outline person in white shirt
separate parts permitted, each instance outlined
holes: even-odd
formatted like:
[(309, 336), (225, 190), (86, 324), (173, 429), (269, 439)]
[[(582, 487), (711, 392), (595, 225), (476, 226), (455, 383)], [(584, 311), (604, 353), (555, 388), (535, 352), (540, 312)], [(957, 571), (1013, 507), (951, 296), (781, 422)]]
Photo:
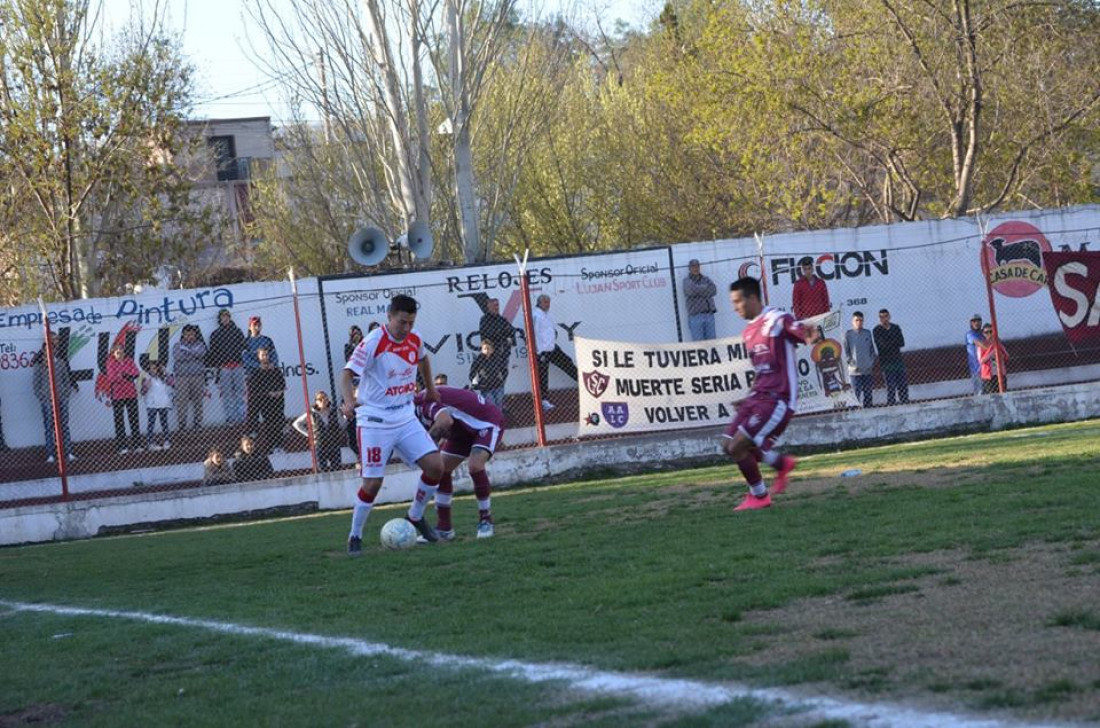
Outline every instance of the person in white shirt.
[(415, 499), (410, 506), (407, 518), (428, 542), (438, 542), (438, 534), (423, 517), (426, 505), (434, 497), (443, 472), (442, 460), (437, 447), (416, 417), (413, 401), (418, 371), (426, 387), (426, 397), (432, 401), (439, 401), (430, 366), (419, 332), (413, 328), (417, 315), (418, 303), (406, 294), (391, 298), (385, 325), (371, 331), (355, 348), (342, 371), (339, 384), (342, 400), (341, 409), (346, 417), (355, 416), (360, 465), (361, 487), (357, 495), (347, 547), (348, 555), (362, 555), (362, 533), (375, 498), (382, 485), (386, 465), (394, 449), (408, 465), (414, 463), (422, 470)]
[[(146, 444), (149, 450), (169, 449), (171, 445), (168, 432), (168, 411), (173, 405), (173, 380), (166, 375), (163, 362), (153, 361), (149, 368), (149, 376), (143, 381), (141, 390), (143, 395), (147, 413), (147, 429)], [(161, 435), (161, 441), (158, 445), (154, 440), (154, 432), (157, 419), (160, 419)]]
[(538, 356), (538, 367), (543, 410), (548, 411), (554, 407), (548, 398), (549, 390), (548, 386), (549, 368), (550, 364), (554, 364), (573, 380), (577, 380), (577, 370), (575, 364), (565, 352), (556, 344), (557, 328), (549, 313), (551, 299), (549, 295), (542, 294), (537, 297), (536, 307), (532, 314), (535, 339), (535, 349)]

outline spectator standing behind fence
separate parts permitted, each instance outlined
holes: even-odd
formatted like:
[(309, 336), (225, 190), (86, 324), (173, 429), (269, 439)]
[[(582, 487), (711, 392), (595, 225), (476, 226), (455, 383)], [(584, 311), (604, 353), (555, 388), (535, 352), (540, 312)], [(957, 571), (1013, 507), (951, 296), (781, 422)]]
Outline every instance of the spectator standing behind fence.
[(909, 402), (907, 374), (901, 350), (905, 345), (904, 335), (900, 326), (892, 323), (889, 311), (884, 308), (879, 311), (879, 324), (873, 329), (873, 337), (887, 391), (887, 405), (894, 405), (898, 400), (902, 405)]
[(550, 364), (554, 364), (573, 380), (577, 380), (577, 370), (575, 364), (556, 343), (557, 327), (549, 312), (551, 300), (550, 295), (542, 294), (537, 297), (536, 309), (532, 313), (541, 392), (543, 397), (542, 404), (544, 411), (549, 411), (554, 406), (547, 397), (549, 393), (548, 382)]
[(828, 313), (831, 307), (827, 285), (823, 280), (816, 276), (813, 260), (805, 257), (800, 264), (801, 277), (796, 281), (793, 291), (792, 311), (797, 320), (803, 320), (813, 316)]
[(515, 344), (515, 329), (509, 321), (500, 314), (500, 308), (499, 299), (491, 298), (486, 301), (485, 311), (479, 322), (479, 334), (482, 341), (488, 340), (492, 341), (495, 351), (503, 357), (506, 362), (510, 361), (511, 351)]
[(349, 360), (356, 347), (361, 342), (364, 337), (362, 329), (356, 325), (351, 325), (349, 331), (349, 338), (344, 347), (344, 358), (346, 363)]
[(202, 485), (209, 486), (233, 483), (236, 479), (233, 468), (227, 461), (219, 448), (211, 448), (204, 463), (204, 474)]
[(258, 433), (260, 437), (260, 448), (265, 454), (281, 447), (281, 436), (285, 421), (285, 392), (286, 386), (285, 377), (281, 369), (274, 364), (267, 349), (262, 347), (255, 351), (261, 366), (249, 377), (249, 388), (248, 392), (250, 415), (254, 409), (262, 420)]
[[(135, 450), (140, 449), (140, 436), (137, 388), (135, 382), (139, 376), (139, 371), (133, 359), (125, 354), (122, 344), (116, 344), (111, 350), (105, 366), (105, 384), (107, 395), (113, 410), (116, 450), (118, 454), (127, 454), (131, 448)], [(129, 422), (130, 434), (127, 439), (125, 423), (126, 418)]]
[[(976, 346), (980, 365), (980, 375), (982, 382), (982, 392), (986, 394), (1000, 393), (998, 374), (998, 366), (1004, 367), (1008, 357), (1007, 353), (1002, 344), (994, 337), (992, 326), (987, 323), (982, 330), (983, 338), (981, 342), (977, 342)], [(1004, 384), (1006, 392), (1008, 387), (1007, 372), (1004, 372)]]
[(216, 378), (227, 424), (239, 424), (245, 422), (245, 391), (246, 373), (242, 363), (242, 354), (245, 347), (245, 336), (232, 318), (231, 312), (227, 309), (222, 309), (219, 313), (219, 324), (210, 335), (210, 341), (205, 364), (216, 370)]
[(265, 453), (261, 451), (252, 437), (247, 434), (241, 437), (240, 448), (234, 455), (233, 470), (235, 482), (243, 482), (267, 479), (275, 474), (270, 460)]
[(333, 406), (327, 392), (321, 390), (316, 393), (314, 402), (309, 411), (299, 416), (293, 423), (294, 429), (304, 436), (309, 438), (309, 427), (308, 420), (312, 418), (312, 424), (318, 464), (322, 471), (338, 470), (342, 464), (341, 449), (346, 439), (346, 430), (340, 414)]
[(717, 291), (715, 284), (711, 279), (701, 273), (700, 262), (696, 259), (691, 259), (688, 264), (689, 275), (683, 280), (683, 286), (687, 309), (689, 330), (694, 341), (715, 339), (715, 317), (716, 309), (714, 301)]
[(981, 376), (981, 364), (978, 351), (978, 344), (985, 345), (985, 338), (982, 333), (982, 315), (975, 313), (969, 321), (970, 329), (966, 332), (965, 339), (968, 365), (971, 381), (973, 395), (980, 395), (983, 391), (983, 380)]
[(498, 408), (502, 408), (503, 399), (509, 364), (507, 358), (507, 353), (502, 355), (495, 347), (493, 340), (482, 338), (480, 352), (472, 363), (469, 373), (470, 388), (481, 393), (486, 400)]
[[(69, 421), (69, 408), (70, 396), (77, 386), (72, 380), (68, 359), (58, 350), (58, 340), (56, 334), (50, 333), (50, 345), (54, 355), (53, 370), (62, 439), (62, 449), (69, 462), (76, 459), (72, 449)], [(40, 404), (45, 435), (47, 463), (53, 463), (57, 453), (53, 403), (49, 375), (49, 365), (46, 354), (46, 345), (44, 344), (34, 359), (33, 384), (33, 391)]]
[(249, 332), (244, 341), (244, 348), (242, 352), (242, 363), (246, 372), (246, 391), (248, 395), (246, 421), (249, 432), (256, 432), (261, 412), (262, 403), (252, 399), (252, 378), (260, 368), (260, 362), (258, 356), (258, 350), (262, 348), (267, 351), (268, 357), (273, 365), (278, 367), (279, 359), (273, 340), (269, 337), (262, 334), (262, 319), (258, 316), (252, 316), (249, 320)]
[(872, 333), (863, 327), (864, 318), (862, 312), (855, 311), (852, 318), (852, 328), (845, 333), (845, 356), (850, 378), (856, 398), (860, 401), (863, 407), (872, 407), (873, 371), (876, 356)]
[[(172, 381), (166, 376), (164, 365), (159, 361), (153, 361), (149, 367), (149, 376), (142, 381), (142, 393), (146, 408), (147, 424), (146, 443), (149, 450), (169, 449), (171, 445), (168, 433), (168, 410), (172, 407), (173, 401)], [(155, 423), (159, 419), (161, 428), (161, 444), (154, 443)]]
[(173, 347), (174, 372), (178, 429), (182, 433), (188, 429), (197, 429), (202, 427), (203, 421), (205, 390), (205, 362), (207, 347), (198, 326), (191, 324), (183, 326), (180, 339)]

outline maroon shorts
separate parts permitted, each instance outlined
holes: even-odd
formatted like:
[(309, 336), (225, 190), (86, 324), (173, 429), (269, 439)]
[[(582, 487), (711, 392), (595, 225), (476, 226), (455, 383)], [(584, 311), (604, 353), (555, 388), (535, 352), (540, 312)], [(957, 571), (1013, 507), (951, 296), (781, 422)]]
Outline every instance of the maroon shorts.
[(456, 422), (451, 428), (450, 433), (440, 446), (440, 451), (445, 455), (450, 455), (466, 459), (471, 453), (473, 448), (477, 447), (487, 450), (490, 455), (494, 454), (495, 448), (500, 443), (502, 428), (491, 427), (476, 431), (463, 427), (459, 427)]
[(750, 397), (740, 404), (733, 419), (723, 432), (724, 436), (732, 439), (737, 432), (741, 432), (759, 447), (770, 449), (778, 437), (783, 433), (794, 413), (788, 403), (778, 399), (762, 397)]

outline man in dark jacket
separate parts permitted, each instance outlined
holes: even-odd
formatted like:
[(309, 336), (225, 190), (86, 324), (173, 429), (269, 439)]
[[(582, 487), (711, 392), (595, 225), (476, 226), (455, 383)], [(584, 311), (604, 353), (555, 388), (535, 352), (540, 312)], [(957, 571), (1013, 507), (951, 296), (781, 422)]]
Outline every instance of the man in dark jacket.
[(887, 390), (887, 405), (894, 405), (898, 400), (902, 404), (907, 404), (909, 400), (906, 367), (900, 350), (905, 346), (904, 336), (900, 326), (892, 324), (889, 311), (884, 308), (879, 313), (880, 323), (873, 330), (873, 338)]
[(210, 335), (210, 343), (206, 357), (206, 366), (217, 369), (217, 381), (227, 424), (237, 424), (245, 421), (245, 371), (242, 365), (242, 352), (245, 346), (243, 333), (233, 320), (229, 309), (222, 309), (219, 314), (219, 325)]

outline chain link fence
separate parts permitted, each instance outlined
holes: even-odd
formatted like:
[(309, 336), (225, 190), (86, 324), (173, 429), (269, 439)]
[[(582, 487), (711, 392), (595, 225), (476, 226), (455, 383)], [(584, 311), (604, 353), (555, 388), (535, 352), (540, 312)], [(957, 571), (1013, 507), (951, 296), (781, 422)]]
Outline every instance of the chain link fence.
[[(744, 325), (729, 305), (729, 284), (745, 274), (761, 279), (766, 301), (811, 321), (818, 338), (800, 350), (798, 387), (804, 415), (853, 407), (880, 407), (1100, 379), (1100, 346), (1077, 309), (1095, 306), (1096, 285), (1089, 267), (1100, 233), (1100, 212), (1093, 207), (1006, 217), (999, 221), (957, 220), (719, 241), (504, 264), (303, 280), (253, 284), (194, 291), (162, 291), (112, 299), (26, 307), (0, 312), (0, 408), (5, 449), (0, 455), (0, 506), (209, 486), (336, 470), (353, 479), (356, 456), (339, 415), (338, 376), (359, 334), (385, 322), (389, 298), (402, 292), (422, 304), (416, 324), (434, 370), (450, 386), (471, 387), (500, 405), (506, 416), (505, 448), (654, 431), (723, 426), (752, 380), (750, 357), (736, 339)], [(1069, 296), (1052, 298), (1043, 256), (1063, 255)]]

